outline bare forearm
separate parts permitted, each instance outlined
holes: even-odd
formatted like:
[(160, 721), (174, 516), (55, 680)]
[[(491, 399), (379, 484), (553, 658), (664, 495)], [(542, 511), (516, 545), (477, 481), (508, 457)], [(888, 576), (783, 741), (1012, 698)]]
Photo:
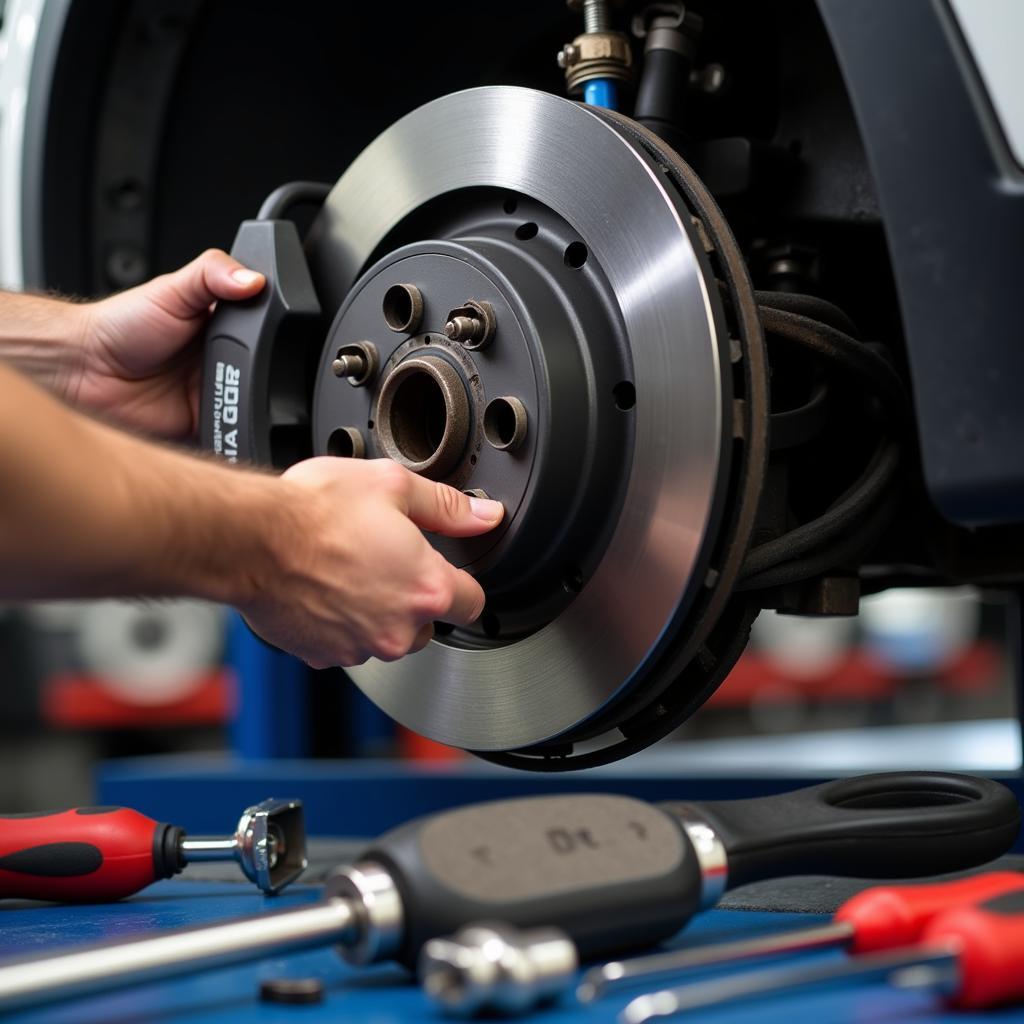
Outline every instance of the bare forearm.
[(0, 596), (6, 599), (140, 594), (189, 595), (237, 603), (249, 601), (273, 572), (273, 540), (286, 526), (287, 504), (278, 500), (278, 478), (231, 468), (139, 440), (77, 414), (5, 366), (0, 368)]
[(68, 397), (69, 384), (77, 376), (83, 357), (83, 341), (88, 328), (87, 306), (43, 296), (0, 292), (0, 362), (11, 366), (41, 386), (62, 397)]

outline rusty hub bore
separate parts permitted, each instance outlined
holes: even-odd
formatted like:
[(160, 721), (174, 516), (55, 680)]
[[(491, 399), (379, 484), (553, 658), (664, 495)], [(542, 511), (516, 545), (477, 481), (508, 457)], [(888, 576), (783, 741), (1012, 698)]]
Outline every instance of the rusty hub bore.
[(454, 468), (466, 448), (470, 426), (470, 407), (465, 385), (454, 367), (444, 359), (433, 356), (409, 358), (395, 367), (381, 386), (378, 401), (377, 440), (384, 454), (413, 471), (433, 479), (441, 479)]

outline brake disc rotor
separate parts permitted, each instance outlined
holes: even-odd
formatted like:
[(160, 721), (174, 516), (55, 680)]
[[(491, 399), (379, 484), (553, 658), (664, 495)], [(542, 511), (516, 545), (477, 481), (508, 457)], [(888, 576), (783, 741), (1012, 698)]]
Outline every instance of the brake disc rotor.
[[(480, 624), (439, 633), (424, 651), (394, 663), (371, 662), (348, 672), (369, 697), (400, 723), (435, 740), (529, 767), (560, 768), (611, 760), (662, 735), (713, 691), (741, 647), (752, 616), (729, 596), (733, 574), (746, 548), (763, 472), (766, 405), (761, 339), (750, 284), (729, 231), (712, 201), (679, 158), (627, 120), (547, 94), (503, 86), (450, 95), (416, 110), (379, 136), (349, 168), (330, 194), (305, 247), (324, 308), (337, 311), (319, 366), (312, 408), (315, 452), (393, 457), (418, 472), (503, 501), (507, 515), (498, 531), (470, 541), (435, 540), (447, 558), (475, 573), (489, 595)], [(366, 360), (364, 379), (337, 375), (336, 359), (357, 350)]]

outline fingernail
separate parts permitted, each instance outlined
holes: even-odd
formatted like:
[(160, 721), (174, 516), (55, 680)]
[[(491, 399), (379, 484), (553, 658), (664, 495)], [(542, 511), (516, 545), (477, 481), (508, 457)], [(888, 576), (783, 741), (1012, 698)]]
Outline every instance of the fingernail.
[(504, 512), (503, 506), (500, 502), (489, 499), (470, 497), (469, 500), (471, 511), (476, 517), (489, 522), (494, 522), (500, 519)]
[(239, 268), (232, 271), (231, 275), (235, 282), (246, 287), (250, 286), (260, 280), (263, 275), (247, 268)]

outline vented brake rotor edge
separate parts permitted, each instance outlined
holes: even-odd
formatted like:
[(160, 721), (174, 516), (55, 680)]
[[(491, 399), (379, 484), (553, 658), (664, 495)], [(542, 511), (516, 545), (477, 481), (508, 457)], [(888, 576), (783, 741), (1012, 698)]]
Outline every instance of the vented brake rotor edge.
[(713, 276), (726, 303), (733, 338), (734, 406), (734, 458), (724, 521), (708, 567), (704, 588), (687, 616), (671, 631), (675, 640), (648, 669), (631, 694), (575, 734), (575, 741), (611, 732), (618, 735), (598, 747), (574, 754), (571, 743), (543, 745), (531, 750), (499, 752), (474, 751), (477, 756), (497, 764), (529, 770), (558, 772), (595, 767), (622, 759), (662, 739), (691, 717), (721, 685), (745, 648), (760, 607), (742, 594), (733, 595), (732, 588), (750, 545), (768, 462), (770, 400), (765, 342), (752, 283), (736, 239), (714, 199), (689, 165), (651, 131), (619, 113), (596, 109), (596, 113), (634, 141), (656, 160), (698, 223)]

